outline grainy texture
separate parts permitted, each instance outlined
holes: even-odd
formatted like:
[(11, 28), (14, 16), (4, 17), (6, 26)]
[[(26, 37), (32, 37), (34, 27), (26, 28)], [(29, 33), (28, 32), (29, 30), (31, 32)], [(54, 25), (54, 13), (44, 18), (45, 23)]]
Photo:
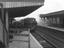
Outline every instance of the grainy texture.
[(45, 0), (0, 0), (1, 1), (8, 1), (15, 2), (20, 1), (23, 2), (21, 1), (26, 2), (43, 2)]
[[(9, 44), (9, 48), (28, 48), (28, 43), (26, 42), (17, 41), (13, 41), (13, 42)], [(38, 44), (37, 43), (33, 37), (34, 36), (30, 35), (30, 48), (44, 48)], [(14, 39), (17, 40), (28, 40), (28, 38), (23, 36), (19, 37), (21, 36), (15, 36)], [(26, 31), (24, 32), (21, 33), (23, 34), (28, 34), (28, 32)]]

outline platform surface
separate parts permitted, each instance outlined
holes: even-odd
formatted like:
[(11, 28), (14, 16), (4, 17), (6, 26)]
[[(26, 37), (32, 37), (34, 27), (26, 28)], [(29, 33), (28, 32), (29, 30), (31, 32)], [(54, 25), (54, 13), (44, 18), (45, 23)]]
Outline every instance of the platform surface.
[[(9, 44), (9, 48), (28, 48), (28, 43), (27, 42), (17, 41), (13, 41), (13, 42)], [(39, 43), (30, 32), (30, 48), (43, 48)], [(28, 38), (24, 36), (25, 37), (21, 36), (14, 36), (14, 39), (17, 40), (28, 40)], [(28, 32), (26, 31), (22, 32), (20, 33), (22, 34), (28, 34)]]

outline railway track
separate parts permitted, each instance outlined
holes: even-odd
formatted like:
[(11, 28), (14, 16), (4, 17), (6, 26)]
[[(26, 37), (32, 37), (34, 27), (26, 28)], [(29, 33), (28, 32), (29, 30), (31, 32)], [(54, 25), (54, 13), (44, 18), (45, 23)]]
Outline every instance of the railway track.
[(36, 38), (41, 45), (45, 48), (56, 48), (49, 43), (42, 37), (41, 38), (41, 34), (40, 36), (37, 32), (32, 32), (31, 34)]
[[(63, 34), (55, 30), (48, 29), (48, 28), (41, 27), (37, 27), (35, 32), (38, 34), (48, 42), (54, 46), (54, 48), (64, 48), (64, 39), (62, 38), (63, 36)], [(57, 34), (58, 33), (60, 34)], [(60, 36), (61, 36), (61, 37), (60, 38)]]

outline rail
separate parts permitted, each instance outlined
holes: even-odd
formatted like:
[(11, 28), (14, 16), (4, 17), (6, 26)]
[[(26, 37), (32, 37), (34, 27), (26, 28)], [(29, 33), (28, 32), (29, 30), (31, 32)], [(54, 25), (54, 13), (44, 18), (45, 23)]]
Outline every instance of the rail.
[[(36, 33), (37, 33), (47, 41), (53, 45), (54, 46), (56, 47), (54, 48), (64, 48), (64, 43), (63, 32), (58, 32), (57, 30), (53, 30), (49, 28), (38, 26), (36, 29)], [(57, 35), (57, 33), (58, 33), (58, 34)], [(60, 35), (60, 33), (61, 33), (61, 34)]]
[(46, 25), (38, 25), (46, 28), (55, 29), (53, 30), (63, 31), (64, 33), (64, 28), (56, 27), (54, 27)]

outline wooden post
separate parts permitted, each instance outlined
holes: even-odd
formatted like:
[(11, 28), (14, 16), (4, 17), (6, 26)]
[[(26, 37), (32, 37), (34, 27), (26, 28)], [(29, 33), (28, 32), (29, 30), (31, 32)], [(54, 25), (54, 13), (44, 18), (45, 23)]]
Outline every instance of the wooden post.
[(7, 33), (6, 28), (6, 20), (4, 19), (6, 19), (4, 11), (3, 4), (1, 2), (1, 12), (2, 16), (1, 14), (1, 20), (3, 28), (2, 27), (3, 33), (3, 44), (5, 44), (5, 48), (7, 48), (7, 39), (6, 41), (7, 37), (7, 35), (6, 31)]
[(3, 4), (1, 4), (1, 12), (2, 16), (1, 14), (1, 19), (3, 27), (3, 43), (5, 43), (4, 32), (4, 13)]
[(29, 48), (30, 48), (30, 28), (28, 28), (29, 35), (28, 40), (29, 40), (28, 47)]
[(3, 27), (2, 16), (3, 16), (2, 11), (3, 5), (4, 4), (0, 3), (1, 12), (0, 13), (0, 41), (3, 42)]
[(7, 47), (8, 47), (9, 41), (9, 32), (8, 27), (9, 29), (8, 23), (9, 25), (8, 20), (8, 11), (6, 11), (5, 14), (6, 26), (7, 33), (6, 31), (5, 34), (5, 42)]

